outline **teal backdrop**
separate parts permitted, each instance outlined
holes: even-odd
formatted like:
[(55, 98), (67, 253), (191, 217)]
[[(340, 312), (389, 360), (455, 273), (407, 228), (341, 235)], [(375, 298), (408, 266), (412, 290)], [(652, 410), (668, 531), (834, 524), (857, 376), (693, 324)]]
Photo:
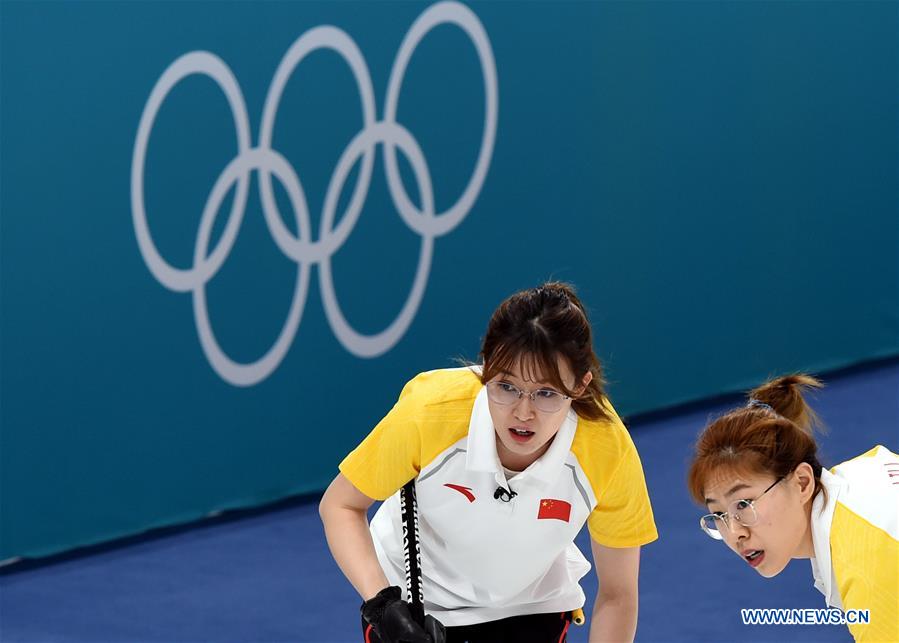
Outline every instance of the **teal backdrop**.
[[(456, 225), (420, 214), (403, 219), (391, 196), (380, 145), (356, 221), (340, 215), (342, 243), (282, 249), (265, 218), (258, 173), (246, 170), (246, 206), (238, 231), (226, 227), (238, 190), (224, 183), (220, 208), (206, 220), (221, 265), (193, 261), (204, 208), (215, 183), (238, 152), (237, 129), (224, 93), (209, 77), (195, 74), (172, 86), (153, 121), (142, 174), (147, 225), (159, 256), (187, 276), (177, 292), (151, 272), (135, 228), (132, 175), (139, 124), (154, 87), (169, 66), (188, 52), (209, 52), (229, 68), (246, 105), (247, 149), (259, 144), (266, 96), (281, 60), (298, 37), (329, 24), (353, 41), (371, 76), (374, 121), (384, 120), (391, 69), (406, 33), (431, 4), (407, 2), (4, 2), (0, 5), (0, 511), (0, 559), (46, 554), (325, 488), (342, 458), (391, 406), (405, 381), (419, 371), (451, 365), (456, 357), (474, 359), (490, 312), (506, 295), (552, 277), (574, 282), (589, 307), (613, 402), (624, 415), (653, 410), (751, 386), (770, 374), (800, 369), (818, 372), (899, 353), (899, 37), (899, 4), (888, 2), (488, 2), (467, 5), (482, 26), (495, 64), (496, 122), (483, 180)], [(404, 71), (391, 137), (408, 131), (426, 165), (437, 213), (456, 205), (474, 173), (489, 113), (484, 68), (471, 38), (456, 25), (439, 25), (422, 38)], [(274, 181), (282, 235), (320, 239), (328, 187), (344, 149), (363, 128), (362, 97), (347, 62), (331, 49), (311, 52), (287, 80), (274, 121), (271, 147), (297, 176), (308, 204), (309, 225), (297, 223), (286, 187)], [(201, 341), (194, 304), (199, 283), (220, 350), (236, 363), (253, 363), (269, 351), (290, 313), (298, 273), (309, 278), (302, 314), (278, 361), (256, 382), (231, 383), (215, 367)], [(342, 313), (358, 334), (373, 335), (388, 327), (408, 300), (423, 245), (433, 250), (424, 290), (406, 328), (367, 357), (346, 347), (328, 320), (320, 278), (326, 259)], [(398, 171), (415, 209), (430, 200), (401, 151)], [(335, 212), (346, 212), (363, 169), (354, 163)], [(449, 229), (423, 243), (422, 228), (437, 221)]]

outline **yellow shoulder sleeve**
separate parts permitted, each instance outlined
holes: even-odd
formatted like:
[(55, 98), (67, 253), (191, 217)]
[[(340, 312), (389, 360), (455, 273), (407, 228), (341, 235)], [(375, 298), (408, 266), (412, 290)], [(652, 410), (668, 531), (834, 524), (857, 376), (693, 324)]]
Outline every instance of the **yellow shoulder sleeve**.
[(869, 609), (870, 623), (848, 624), (855, 641), (899, 641), (899, 546), (899, 542), (837, 501), (831, 532), (831, 551), (834, 571), (844, 611)]
[(467, 369), (446, 369), (421, 374), (406, 384), (396, 404), (363, 441), (339, 465), (340, 472), (364, 494), (376, 500), (384, 500), (394, 493), (444, 450), (467, 434), (472, 405), (480, 386), (477, 376)]
[(580, 420), (572, 449), (590, 483), (598, 503), (588, 518), (588, 528), (593, 540), (602, 545), (619, 548), (645, 545), (658, 538), (647, 488), (639, 456), (627, 430), (610, 405), (605, 404), (613, 420), (595, 422)]

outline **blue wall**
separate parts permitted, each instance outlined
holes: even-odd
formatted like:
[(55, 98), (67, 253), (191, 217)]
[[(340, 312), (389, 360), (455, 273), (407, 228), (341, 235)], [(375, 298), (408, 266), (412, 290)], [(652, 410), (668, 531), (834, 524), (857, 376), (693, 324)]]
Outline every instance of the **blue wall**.
[[(278, 247), (274, 238), (320, 240), (327, 187), (345, 147), (363, 128), (362, 101), (349, 66), (333, 51), (314, 51), (288, 80), (275, 115), (271, 146), (296, 174), (308, 206), (308, 222), (297, 223), (286, 189), (275, 180), (275, 200), (284, 222), (274, 236), (265, 220), (257, 172), (248, 173), (245, 212), (238, 231), (226, 229), (236, 190), (223, 190), (220, 212), (207, 216), (214, 260), (178, 277), (159, 273), (138, 242), (132, 177), (139, 126), (154, 87), (168, 67), (188, 52), (211, 52), (188, 60), (231, 72), (246, 108), (246, 148), (260, 146), (264, 104), (276, 70), (293, 43), (315, 26), (330, 25), (345, 32), (313, 32), (317, 42), (354, 42), (371, 75), (371, 121), (385, 121), (389, 75), (402, 40), (429, 4), (375, 2), (1, 3), (0, 45), (0, 557), (43, 554), (325, 487), (341, 458), (389, 408), (407, 378), (460, 356), (474, 358), (490, 312), (508, 293), (551, 277), (575, 282), (591, 311), (614, 402), (622, 413), (646, 411), (748, 386), (773, 373), (794, 369), (821, 370), (899, 353), (899, 46), (899, 6), (894, 3), (537, 2), (472, 4), (495, 65), (497, 97), (495, 143), (484, 143), (488, 81), (473, 42), (458, 26), (438, 25), (414, 49), (399, 92), (395, 126), (370, 129), (410, 149), (407, 131), (422, 152), (437, 214), (452, 208), (467, 189), (483, 143), (487, 173), (450, 220), (410, 212), (423, 205), (411, 164), (400, 154), (400, 172), (412, 200), (403, 219), (392, 201), (380, 145), (356, 220), (337, 218), (334, 244)], [(206, 199), (239, 149), (235, 122), (224, 94), (209, 77), (194, 74), (172, 86), (150, 127), (143, 176), (146, 222), (160, 258), (181, 271), (191, 269)], [(390, 338), (354, 345), (327, 315), (319, 280), (327, 258), (342, 313), (359, 334), (374, 335), (391, 325), (412, 289), (422, 247), (433, 252), (419, 300)], [(236, 363), (254, 363), (271, 349), (289, 316), (299, 274), (302, 311), (272, 359), (254, 370), (231, 368), (199, 339), (196, 291), (205, 293), (210, 329), (223, 353)], [(355, 165), (334, 211), (345, 212), (362, 170)], [(275, 165), (274, 154), (240, 157)]]

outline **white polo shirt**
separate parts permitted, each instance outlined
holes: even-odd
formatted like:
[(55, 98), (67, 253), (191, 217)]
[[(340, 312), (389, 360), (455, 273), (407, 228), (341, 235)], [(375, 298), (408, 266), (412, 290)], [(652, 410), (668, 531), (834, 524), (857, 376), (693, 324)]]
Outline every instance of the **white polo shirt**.
[[(404, 556), (398, 488), (416, 476), (425, 609), (447, 626), (465, 625), (527, 614), (572, 610), (583, 606), (585, 597), (578, 582), (591, 566), (572, 541), (587, 521), (595, 541), (614, 547), (642, 546), (657, 537), (639, 458), (626, 430), (609, 406), (611, 421), (584, 421), (571, 410), (545, 454), (508, 482), (496, 452), (496, 439), (484, 387), (470, 369), (449, 369), (424, 373), (406, 385), (396, 406), (340, 466), (342, 473), (365, 494), (373, 498), (387, 498), (371, 522), (371, 532), (379, 560), (390, 583), (405, 588)], [(509, 503), (493, 497), (499, 486), (517, 493)]]
[(834, 467), (831, 471), (822, 470), (821, 478), (826, 494), (819, 494), (812, 503), (811, 524), (815, 556), (811, 562), (816, 587), (824, 594), (827, 604), (842, 609), (870, 609), (870, 623), (848, 625), (856, 641), (899, 641), (899, 456), (882, 446), (877, 446), (864, 454)]

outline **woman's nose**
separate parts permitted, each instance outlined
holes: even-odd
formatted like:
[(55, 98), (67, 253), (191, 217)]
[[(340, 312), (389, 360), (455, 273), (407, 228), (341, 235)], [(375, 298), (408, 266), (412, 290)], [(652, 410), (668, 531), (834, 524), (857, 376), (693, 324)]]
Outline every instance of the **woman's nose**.
[(514, 414), (517, 419), (522, 420), (529, 419), (534, 416), (533, 402), (528, 394), (522, 394), (514, 408)]
[(727, 531), (729, 536), (732, 541), (737, 541), (748, 538), (749, 534), (749, 528), (732, 518), (727, 521)]

